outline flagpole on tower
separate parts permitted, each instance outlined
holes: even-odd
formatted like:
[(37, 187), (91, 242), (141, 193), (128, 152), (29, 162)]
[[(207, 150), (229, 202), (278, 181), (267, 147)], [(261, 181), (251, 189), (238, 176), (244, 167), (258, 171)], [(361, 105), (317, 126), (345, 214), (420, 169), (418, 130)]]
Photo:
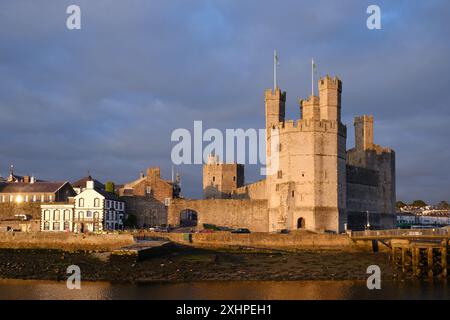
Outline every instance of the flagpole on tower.
[(277, 60), (277, 54), (276, 50), (274, 50), (273, 71), (273, 80), (274, 92), (276, 91), (277, 85), (277, 72), (276, 68)]
[(311, 81), (312, 96), (314, 96), (314, 70), (315, 66), (314, 62), (314, 58), (312, 58), (311, 73), (312, 71), (311, 75), (312, 83)]
[(273, 69), (273, 73), (274, 79), (273, 78), (274, 86), (274, 90), (275, 92), (278, 87), (277, 78), (277, 67), (279, 64), (279, 60), (277, 51), (275, 48), (274, 53)]

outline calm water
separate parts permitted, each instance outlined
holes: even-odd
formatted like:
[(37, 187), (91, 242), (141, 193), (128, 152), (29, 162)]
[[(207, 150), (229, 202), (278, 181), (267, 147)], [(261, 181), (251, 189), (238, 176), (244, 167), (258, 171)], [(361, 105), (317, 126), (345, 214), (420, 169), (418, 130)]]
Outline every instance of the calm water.
[(291, 282), (275, 281), (242, 281), (220, 282), (202, 282), (192, 283), (136, 285), (130, 284), (112, 284), (104, 282), (82, 282), (81, 290), (68, 290), (64, 282), (25, 280), (0, 280), (0, 299), (238, 299), (242, 300), (255, 299), (341, 299), (450, 299), (450, 294), (446, 284), (400, 283), (382, 283), (382, 290), (368, 290), (364, 281), (295, 281)]

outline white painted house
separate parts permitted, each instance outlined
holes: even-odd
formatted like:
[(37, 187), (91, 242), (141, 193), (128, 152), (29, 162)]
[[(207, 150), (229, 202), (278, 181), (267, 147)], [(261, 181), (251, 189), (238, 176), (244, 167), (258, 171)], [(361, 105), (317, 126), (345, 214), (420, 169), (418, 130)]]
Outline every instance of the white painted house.
[(94, 189), (94, 181), (86, 181), (86, 189), (74, 197), (74, 203), (62, 205), (41, 205), (42, 214), (41, 215), (41, 231), (59, 231), (82, 232), (93, 232), (109, 230), (123, 230), (123, 221), (125, 213), (125, 203), (118, 198), (115, 194), (100, 190)]

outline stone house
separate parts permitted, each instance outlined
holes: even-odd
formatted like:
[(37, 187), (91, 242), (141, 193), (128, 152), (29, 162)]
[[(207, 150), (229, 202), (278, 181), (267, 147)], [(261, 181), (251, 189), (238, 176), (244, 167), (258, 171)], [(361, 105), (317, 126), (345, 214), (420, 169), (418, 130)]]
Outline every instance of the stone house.
[(175, 181), (165, 180), (161, 178), (160, 168), (156, 167), (148, 167), (147, 174), (141, 173), (139, 179), (126, 183), (119, 189), (119, 193), (120, 199), (126, 203), (127, 209), (127, 214), (136, 216), (138, 227), (148, 227), (167, 224), (167, 207), (172, 200), (180, 196), (179, 177)]

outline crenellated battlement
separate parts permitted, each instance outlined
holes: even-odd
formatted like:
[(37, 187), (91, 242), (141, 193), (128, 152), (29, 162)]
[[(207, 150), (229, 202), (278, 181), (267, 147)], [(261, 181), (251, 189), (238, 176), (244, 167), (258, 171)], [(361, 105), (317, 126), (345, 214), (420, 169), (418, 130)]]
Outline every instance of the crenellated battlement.
[(296, 120), (287, 120), (271, 127), (279, 130), (279, 134), (282, 134), (286, 132), (292, 133), (293, 131), (304, 132), (329, 132), (338, 133), (342, 135), (346, 135), (346, 126), (337, 121), (331, 120), (324, 120), (302, 119)]
[(326, 76), (320, 79), (318, 83), (319, 89), (319, 91), (327, 89), (332, 89), (342, 92), (342, 82), (337, 76), (333, 77), (333, 78), (328, 75), (326, 75)]
[(265, 99), (268, 100), (277, 100), (286, 101), (286, 92), (281, 90), (280, 88), (276, 88), (275, 90), (271, 89), (266, 89), (265, 92)]

